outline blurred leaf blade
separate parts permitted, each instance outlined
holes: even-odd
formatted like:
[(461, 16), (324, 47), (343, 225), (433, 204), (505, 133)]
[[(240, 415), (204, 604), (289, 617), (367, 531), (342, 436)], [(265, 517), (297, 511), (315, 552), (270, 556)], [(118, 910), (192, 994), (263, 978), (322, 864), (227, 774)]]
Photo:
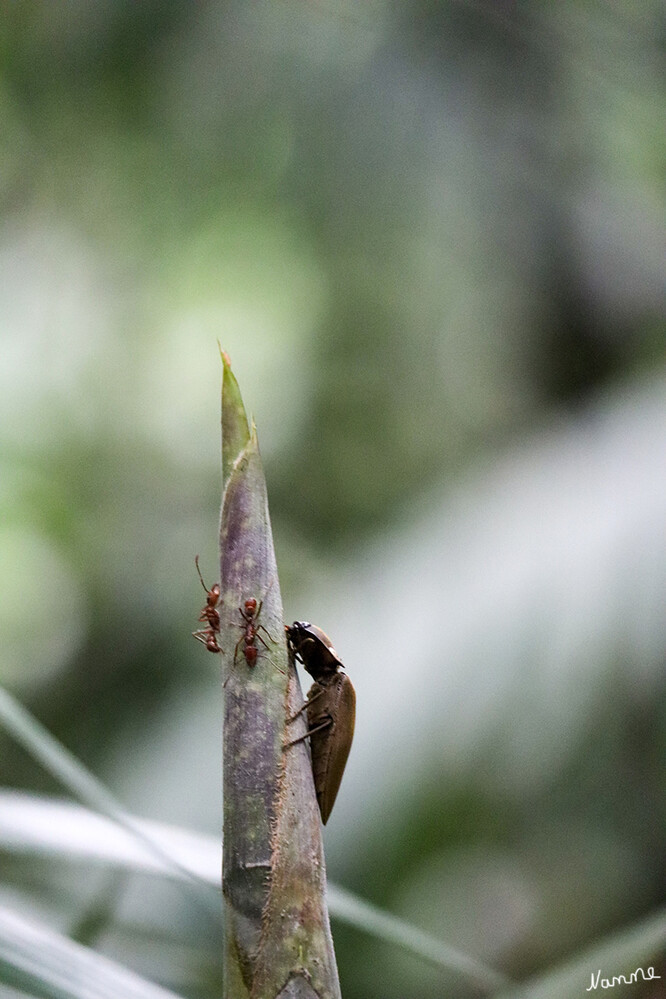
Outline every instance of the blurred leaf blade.
[(104, 956), (71, 940), (36, 921), (19, 915), (5, 906), (0, 906), (0, 981), (4, 984), (25, 989), (44, 999), (117, 999), (121, 996), (125, 999), (179, 999), (177, 994), (145, 979)]
[[(136, 826), (178, 860), (178, 866), (168, 866), (127, 831), (111, 821), (78, 805), (11, 791), (0, 791), (0, 849), (21, 853), (31, 853), (111, 864), (123, 869), (154, 873), (171, 878), (182, 877), (180, 869), (188, 866), (201, 878), (216, 886), (219, 880), (219, 844), (217, 838), (133, 817)], [(500, 974), (452, 948), (416, 927), (373, 906), (351, 893), (328, 883), (328, 905), (331, 916), (449, 971), (465, 975), (488, 988), (494, 983), (496, 987), (507, 982)]]
[(337, 918), (384, 940), (401, 946), (431, 963), (467, 977), (487, 992), (507, 987), (508, 980), (505, 976), (401, 919), (363, 900), (341, 888), (329, 886), (329, 904), (331, 912)]
[[(666, 942), (666, 909), (662, 909), (646, 919), (628, 928), (605, 937), (563, 964), (523, 985), (516, 991), (502, 994), (508, 999), (579, 999), (591, 986), (591, 975), (600, 973), (600, 979), (612, 980), (613, 976), (630, 976), (641, 962), (651, 959), (665, 948)], [(614, 995), (626, 994), (621, 990)], [(638, 982), (643, 981), (639, 974)]]
[[(22, 705), (4, 689), (0, 687), (0, 723), (38, 761), (82, 802), (128, 831), (133, 836), (142, 841), (148, 849), (158, 854), (166, 864), (178, 868), (178, 873), (190, 881), (198, 880), (187, 867), (183, 867), (146, 835), (142, 828), (138, 826), (108, 789)], [(208, 882), (201, 882), (208, 887)]]
[[(219, 885), (220, 843), (215, 838), (132, 816), (132, 825), (144, 834), (139, 838), (127, 828), (78, 804), (16, 791), (0, 791), (0, 849), (10, 852), (58, 857), (63, 859), (107, 864), (126, 870), (157, 874), (170, 879), (182, 879), (187, 868), (201, 882)], [(152, 840), (159, 848), (158, 852), (149, 848), (146, 840)], [(174, 858), (175, 864), (168, 863), (164, 858), (168, 855)]]

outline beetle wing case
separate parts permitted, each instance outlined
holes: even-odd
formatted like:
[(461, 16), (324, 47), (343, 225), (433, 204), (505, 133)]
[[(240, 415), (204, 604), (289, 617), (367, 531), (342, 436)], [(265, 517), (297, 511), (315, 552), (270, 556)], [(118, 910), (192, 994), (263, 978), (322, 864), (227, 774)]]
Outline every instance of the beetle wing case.
[(346, 674), (338, 672), (325, 684), (315, 682), (310, 689), (308, 700), (313, 701), (307, 708), (308, 728), (313, 729), (329, 721), (330, 725), (311, 735), (311, 754), (315, 788), (323, 825), (327, 822), (333, 807), (343, 776), (354, 733), (356, 697), (354, 687)]

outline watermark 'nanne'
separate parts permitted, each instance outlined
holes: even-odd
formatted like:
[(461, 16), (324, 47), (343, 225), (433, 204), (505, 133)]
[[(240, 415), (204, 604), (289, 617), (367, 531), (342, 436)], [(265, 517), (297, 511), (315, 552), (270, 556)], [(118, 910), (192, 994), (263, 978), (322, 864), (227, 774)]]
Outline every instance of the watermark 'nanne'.
[(585, 991), (595, 990), (599, 987), (604, 989), (608, 989), (620, 984), (632, 984), (638, 982), (639, 972), (644, 981), (662, 978), (654, 973), (654, 967), (648, 967), (646, 971), (639, 967), (628, 976), (622, 975), (613, 976), (612, 979), (605, 978), (601, 978), (601, 970), (599, 969), (596, 975), (591, 972), (591, 984)]

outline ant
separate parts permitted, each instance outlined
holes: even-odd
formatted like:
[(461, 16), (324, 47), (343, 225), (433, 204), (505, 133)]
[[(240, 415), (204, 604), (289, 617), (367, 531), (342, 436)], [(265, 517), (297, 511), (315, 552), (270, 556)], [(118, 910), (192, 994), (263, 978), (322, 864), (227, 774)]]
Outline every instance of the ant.
[(207, 622), (209, 627), (193, 632), (193, 637), (204, 644), (208, 651), (215, 653), (223, 651), (218, 644), (217, 635), (220, 630), (220, 616), (217, 608), (220, 598), (220, 584), (215, 584), (210, 590), (206, 586), (199, 567), (199, 557), (197, 554), (195, 561), (197, 571), (206, 595), (206, 603), (202, 609), (198, 621)]
[(272, 640), (270, 634), (264, 626), (257, 623), (264, 601), (257, 602), (253, 597), (246, 600), (243, 608), (238, 608), (244, 623), (236, 626), (241, 628), (243, 632), (236, 645), (234, 655), (234, 662), (236, 661), (238, 650), (242, 642), (244, 642), (243, 651), (248, 666), (253, 667), (257, 661), (258, 650), (255, 643), (257, 638), (268, 649), (268, 645), (258, 632), (262, 630)]

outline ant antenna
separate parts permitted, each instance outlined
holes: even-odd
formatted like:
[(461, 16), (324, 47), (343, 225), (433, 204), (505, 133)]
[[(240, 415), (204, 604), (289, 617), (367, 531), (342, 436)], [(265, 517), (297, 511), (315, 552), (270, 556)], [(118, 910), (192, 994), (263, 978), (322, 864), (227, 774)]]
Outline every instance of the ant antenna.
[(195, 555), (195, 565), (201, 582), (204, 589), (207, 594), (210, 593), (204, 582), (199, 566), (199, 555)]

